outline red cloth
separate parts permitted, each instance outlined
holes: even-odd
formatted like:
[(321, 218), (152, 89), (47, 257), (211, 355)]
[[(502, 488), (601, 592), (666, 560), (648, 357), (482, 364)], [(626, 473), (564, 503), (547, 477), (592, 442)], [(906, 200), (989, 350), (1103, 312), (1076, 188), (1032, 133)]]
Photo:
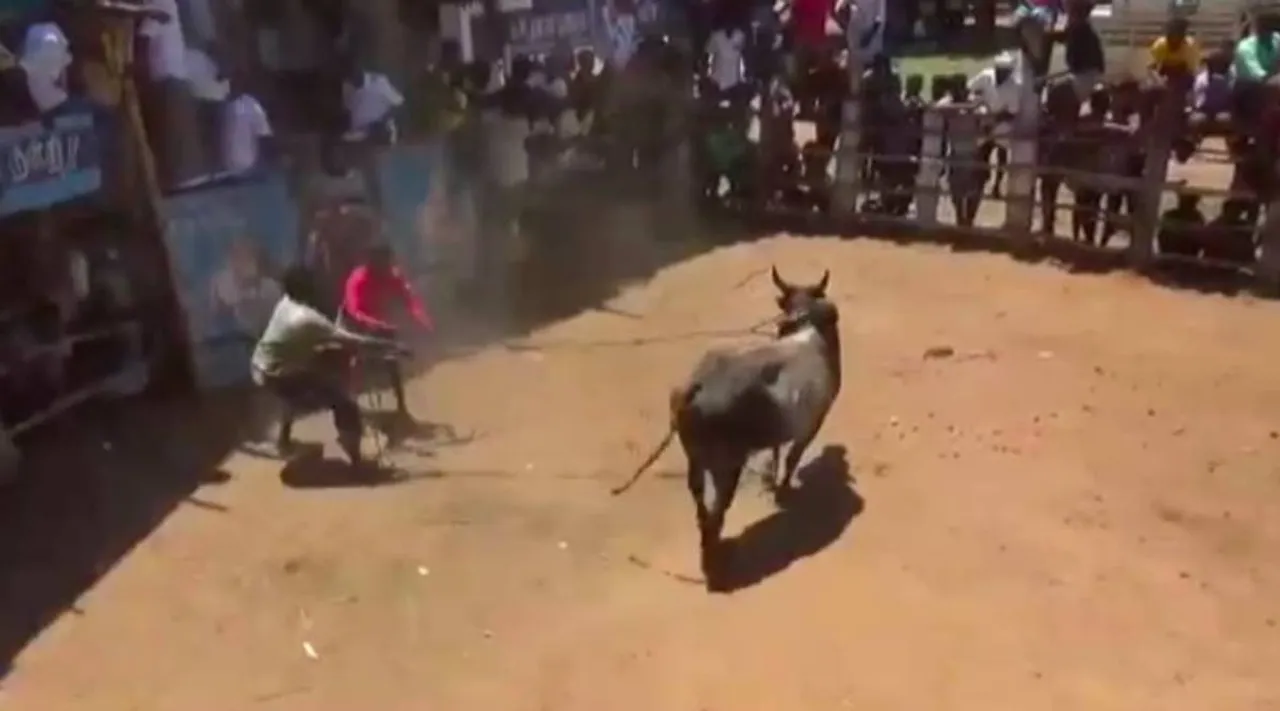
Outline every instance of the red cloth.
[(383, 329), (395, 329), (394, 325), (385, 320), (392, 307), (402, 305), (408, 308), (415, 321), (427, 328), (431, 328), (432, 322), (422, 301), (417, 297), (399, 269), (392, 269), (385, 272), (376, 272), (365, 266), (359, 266), (349, 274), (344, 291), (344, 312), (361, 324)]
[(812, 46), (819, 46), (826, 42), (826, 22), (834, 14), (835, 0), (794, 0), (792, 8), (792, 18), (794, 25), (795, 37), (798, 42)]

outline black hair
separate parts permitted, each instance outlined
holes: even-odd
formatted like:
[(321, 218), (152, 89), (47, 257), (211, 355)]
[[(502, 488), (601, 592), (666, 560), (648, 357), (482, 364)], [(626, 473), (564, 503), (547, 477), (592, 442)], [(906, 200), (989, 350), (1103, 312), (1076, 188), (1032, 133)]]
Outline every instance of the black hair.
[(292, 300), (306, 304), (311, 304), (316, 294), (315, 280), (310, 270), (304, 264), (293, 264), (286, 268), (281, 278), (281, 286), (285, 295)]

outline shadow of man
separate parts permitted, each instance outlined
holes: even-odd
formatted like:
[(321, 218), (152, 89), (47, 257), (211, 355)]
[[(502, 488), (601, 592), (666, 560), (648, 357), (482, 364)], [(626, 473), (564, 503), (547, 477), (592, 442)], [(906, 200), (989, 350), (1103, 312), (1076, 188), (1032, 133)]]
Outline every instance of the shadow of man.
[(758, 584), (788, 568), (792, 563), (820, 552), (836, 541), (864, 508), (864, 500), (854, 489), (844, 446), (829, 446), (798, 472), (800, 485), (782, 501), (782, 508), (765, 518), (750, 525), (739, 536), (724, 541), (726, 555), (716, 569), (707, 571), (707, 589), (712, 592), (730, 593)]

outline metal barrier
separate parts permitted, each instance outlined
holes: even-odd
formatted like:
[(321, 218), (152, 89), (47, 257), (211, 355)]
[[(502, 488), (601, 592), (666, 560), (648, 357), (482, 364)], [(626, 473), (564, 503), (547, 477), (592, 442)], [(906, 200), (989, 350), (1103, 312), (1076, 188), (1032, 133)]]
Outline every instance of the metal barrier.
[[(1172, 179), (1169, 172), (1174, 146), (1185, 125), (1185, 95), (1165, 91), (1144, 128), (1134, 134), (1144, 160), (1141, 175), (1075, 169), (1044, 164), (1043, 158), (1054, 147), (1038, 128), (1042, 111), (1040, 91), (1023, 91), (1020, 109), (1008, 140), (1007, 191), (1002, 197), (985, 196), (983, 186), (963, 185), (958, 195), (956, 178), (971, 170), (980, 175), (992, 167), (977, 157), (975, 148), (981, 134), (975, 106), (937, 105), (925, 109), (918, 155), (870, 155), (862, 153), (864, 108), (856, 101), (845, 102), (840, 138), (833, 156), (836, 164), (829, 211), (816, 213), (834, 221), (834, 229), (872, 233), (886, 227), (923, 233), (980, 235), (1002, 242), (1015, 252), (1058, 251), (1064, 241), (1055, 234), (1046, 234), (1042, 215), (1066, 209), (1076, 217), (1102, 221), (1129, 233), (1124, 250), (1111, 250), (1116, 262), (1141, 271), (1163, 263), (1188, 263), (1236, 271), (1253, 278), (1269, 292), (1280, 288), (1280, 199), (1267, 204), (1252, 192), (1229, 189), (1227, 185), (1188, 185), (1187, 181)], [(1162, 225), (1162, 209), (1170, 192), (1196, 195), (1220, 201), (1239, 200), (1261, 202), (1255, 225), (1230, 228), (1251, 233), (1252, 252), (1241, 248), (1241, 237), (1223, 239), (1234, 246), (1218, 249), (1212, 242), (1226, 227), (1211, 225), (1179, 225), (1178, 232), (1208, 246), (1193, 250), (1176, 247), (1171, 225)], [(1047, 177), (1110, 196), (1111, 207), (1056, 202), (1048, 212), (1039, 189)], [(885, 165), (914, 163), (914, 182), (890, 187), (867, 184), (869, 165)], [(964, 200), (999, 201), (1006, 205), (1003, 220), (992, 220), (989, 210), (948, 216), (942, 208), (944, 196), (954, 204)], [(871, 196), (902, 195), (910, 200), (909, 210), (868, 212), (866, 208)], [(793, 209), (761, 204), (765, 212), (816, 214), (804, 206)], [(1218, 163), (1236, 164), (1240, 160), (1226, 152), (1209, 152)], [(1115, 203), (1123, 197), (1130, 214), (1119, 216)], [(1024, 86), (1036, 86), (1035, 78), (1024, 74)], [(851, 88), (856, 96), (859, 82), (853, 78)], [(1093, 245), (1081, 244), (1073, 247), (1089, 250)]]

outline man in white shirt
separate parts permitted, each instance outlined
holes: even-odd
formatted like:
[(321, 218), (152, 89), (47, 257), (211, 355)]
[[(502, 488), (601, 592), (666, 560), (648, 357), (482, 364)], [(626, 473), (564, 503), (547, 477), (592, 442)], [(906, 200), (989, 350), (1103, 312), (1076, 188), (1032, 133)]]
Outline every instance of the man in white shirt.
[(251, 172), (260, 166), (263, 150), (263, 142), (274, 136), (266, 111), (253, 95), (243, 91), (237, 86), (234, 96), (222, 106), (221, 131), (222, 169), (232, 174), (241, 175)]
[(713, 88), (718, 95), (711, 98), (726, 98), (736, 103), (742, 96), (745, 86), (745, 76), (744, 53), (747, 39), (745, 30), (723, 21), (711, 34), (707, 43), (707, 51), (709, 58), (709, 77)]
[(1017, 60), (1011, 52), (1004, 52), (996, 58), (992, 66), (982, 70), (968, 82), (968, 89), (974, 102), (995, 121), (992, 130), (993, 138), (1001, 148), (1007, 149), (1007, 143), (1012, 121), (1018, 111), (1020, 100), (1021, 84), (1016, 77), (1014, 71)]
[(989, 136), (995, 147), (996, 169), (994, 176), (993, 196), (999, 197), (1004, 168), (1008, 164), (1010, 147), (1009, 138), (1012, 128), (1012, 123), (1018, 111), (1022, 86), (1015, 73), (1016, 66), (1018, 61), (1011, 52), (1007, 51), (997, 56), (992, 66), (981, 71), (968, 82), (968, 89), (972, 98), (979, 106), (979, 110), (987, 114), (990, 123)]
[(343, 103), (348, 119), (348, 130), (344, 137), (348, 140), (363, 141), (371, 139), (393, 144), (397, 137), (394, 115), (395, 110), (404, 104), (404, 97), (394, 86), (386, 75), (376, 72), (362, 70), (358, 63), (348, 59), (343, 86)]

